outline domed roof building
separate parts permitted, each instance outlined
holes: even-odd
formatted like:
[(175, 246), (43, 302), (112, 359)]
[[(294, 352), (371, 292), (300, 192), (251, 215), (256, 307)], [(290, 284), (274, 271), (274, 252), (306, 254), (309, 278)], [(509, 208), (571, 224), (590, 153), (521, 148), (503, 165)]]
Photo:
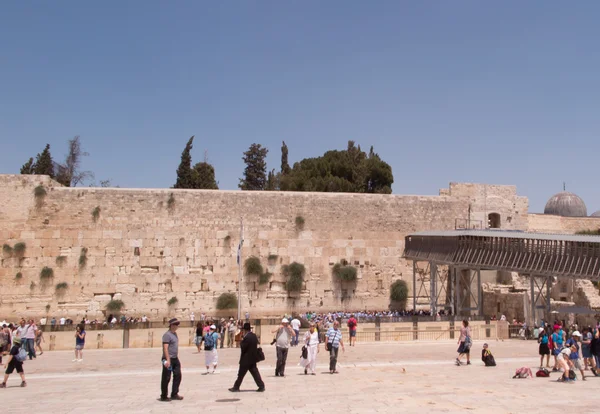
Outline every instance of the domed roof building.
[(544, 210), (544, 214), (555, 215), (566, 217), (587, 217), (587, 208), (584, 202), (580, 197), (573, 193), (565, 191), (553, 195), (547, 202)]
[(597, 211), (591, 214), (591, 217), (600, 217), (600, 210)]

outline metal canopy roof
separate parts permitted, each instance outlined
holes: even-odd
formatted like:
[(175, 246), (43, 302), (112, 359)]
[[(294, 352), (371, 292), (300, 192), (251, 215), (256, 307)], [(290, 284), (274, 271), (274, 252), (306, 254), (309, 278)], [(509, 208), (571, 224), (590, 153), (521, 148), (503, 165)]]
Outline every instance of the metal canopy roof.
[(461, 230), (457, 231), (426, 231), (406, 236), (404, 257), (410, 260), (431, 262), (450, 265), (461, 268), (513, 271), (525, 274), (540, 276), (555, 276), (596, 280), (600, 280), (600, 236), (546, 234), (496, 230)]

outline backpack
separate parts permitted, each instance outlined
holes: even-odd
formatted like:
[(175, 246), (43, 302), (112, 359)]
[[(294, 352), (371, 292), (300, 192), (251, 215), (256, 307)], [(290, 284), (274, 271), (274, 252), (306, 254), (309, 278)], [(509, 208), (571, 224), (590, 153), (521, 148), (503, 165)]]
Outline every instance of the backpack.
[(27, 358), (28, 354), (26, 350), (24, 348), (20, 348), (18, 353), (19, 354), (15, 355), (15, 359), (19, 362), (24, 362)]
[(213, 349), (215, 345), (214, 333), (211, 333), (207, 334), (204, 340), (205, 346), (204, 348), (206, 352), (207, 351), (213, 350)]
[(548, 377), (550, 376), (550, 372), (547, 369), (543, 368), (541, 369), (539, 369), (536, 373), (536, 377)]
[(568, 375), (570, 380), (575, 380), (577, 377), (574, 370), (569, 370), (569, 374)]

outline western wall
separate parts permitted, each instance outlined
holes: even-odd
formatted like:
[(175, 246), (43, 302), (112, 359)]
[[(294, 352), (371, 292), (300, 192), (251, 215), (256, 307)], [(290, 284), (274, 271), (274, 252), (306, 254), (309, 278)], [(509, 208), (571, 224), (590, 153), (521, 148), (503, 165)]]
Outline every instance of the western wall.
[[(106, 304), (113, 299), (121, 299), (125, 303), (124, 314), (160, 320), (171, 315), (186, 318), (191, 311), (213, 315), (230, 315), (236, 311), (216, 311), (216, 300), (222, 292), (237, 292), (237, 248), (240, 238), (240, 218), (244, 223), (243, 259), (256, 255), (272, 275), (268, 283), (260, 285), (256, 276), (244, 275), (242, 281), (242, 311), (257, 317), (280, 315), (285, 312), (373, 309), (386, 309), (389, 304), (389, 287), (396, 279), (405, 279), (412, 293), (412, 266), (402, 258), (405, 235), (422, 230), (451, 230), (466, 223), (486, 223), (491, 214), (495, 214), (502, 229), (569, 233), (576, 230), (600, 227), (600, 219), (528, 215), (528, 198), (517, 195), (516, 186), (452, 183), (437, 196), (275, 192), (253, 192), (210, 190), (140, 189), (63, 187), (46, 176), (0, 175), (0, 244), (11, 246), (23, 242), (26, 247), (22, 254), (3, 252), (0, 270), (0, 319), (14, 319), (21, 316), (53, 316), (103, 318)], [(303, 263), (306, 272), (301, 293), (286, 292), (282, 266), (293, 262)], [(359, 271), (356, 283), (340, 282), (332, 274), (333, 265), (345, 259)], [(44, 267), (52, 269), (52, 277), (40, 277)], [(297, 216), (304, 220), (303, 227), (296, 224)], [(167, 304), (173, 296), (178, 300), (174, 305)]]

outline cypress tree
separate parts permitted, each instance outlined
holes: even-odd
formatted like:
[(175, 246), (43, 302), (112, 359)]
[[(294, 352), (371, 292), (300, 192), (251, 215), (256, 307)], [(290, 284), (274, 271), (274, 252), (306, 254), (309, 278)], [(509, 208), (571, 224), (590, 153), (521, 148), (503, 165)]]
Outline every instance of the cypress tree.
[(281, 155), (281, 175), (285, 175), (289, 173), (291, 169), (288, 162), (288, 148), (285, 142), (283, 141), (282, 140)]
[(193, 142), (194, 136), (192, 136), (187, 143), (185, 148), (182, 153), (181, 157), (181, 161), (177, 170), (177, 179), (174, 188), (194, 188), (194, 183), (192, 170), (191, 165), (192, 160), (191, 157), (191, 150), (193, 146)]
[(243, 159), (246, 165), (244, 173), (244, 179), (240, 179), (239, 188), (243, 190), (265, 190), (267, 180), (266, 163), (265, 159), (269, 149), (263, 147), (259, 144), (254, 143), (250, 147), (248, 151), (244, 152), (244, 156)]
[(52, 157), (50, 151), (50, 146), (48, 143), (42, 153), (37, 155), (37, 158), (35, 163), (34, 174), (39, 175), (47, 175), (54, 179), (54, 167)]

